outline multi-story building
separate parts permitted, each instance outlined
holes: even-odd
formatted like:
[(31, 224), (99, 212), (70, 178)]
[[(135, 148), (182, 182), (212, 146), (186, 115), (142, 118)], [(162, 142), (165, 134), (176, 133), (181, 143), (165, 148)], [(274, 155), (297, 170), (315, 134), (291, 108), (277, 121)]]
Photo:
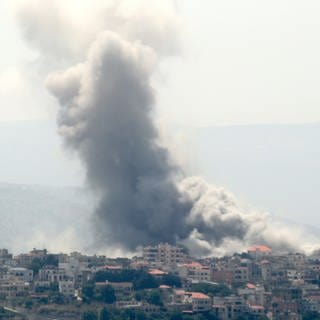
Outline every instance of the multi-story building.
[(59, 281), (59, 292), (65, 296), (67, 296), (71, 297), (75, 295), (75, 286), (73, 281), (71, 280), (61, 280), (63, 281)]
[(33, 271), (29, 269), (20, 267), (16, 267), (14, 268), (10, 268), (8, 272), (9, 276), (10, 276), (24, 282), (32, 282), (33, 278)]
[(10, 282), (12, 281), (8, 281), (4, 282), (0, 282), (0, 296), (6, 298), (19, 297), (28, 295), (30, 288), (30, 284), (26, 282), (22, 281), (18, 281)]
[(143, 256), (144, 260), (148, 262), (152, 265), (175, 265), (182, 264), (187, 262), (187, 256), (184, 252), (183, 248), (171, 245), (166, 243), (167, 244), (159, 244), (155, 246), (147, 246), (143, 248)]
[(234, 296), (228, 296), (226, 297), (214, 297), (213, 300), (213, 311), (216, 316), (220, 319), (223, 320), (236, 319), (241, 315), (248, 311), (248, 307), (242, 297)]
[(111, 286), (114, 290), (115, 295), (118, 301), (119, 300), (132, 300), (133, 290), (133, 283), (131, 282), (111, 282), (107, 281), (105, 282), (100, 282), (96, 283), (97, 288), (98, 287)]
[(67, 279), (66, 272), (64, 269), (53, 266), (45, 266), (45, 267), (39, 270), (38, 276), (38, 280), (41, 281), (47, 281), (51, 283), (55, 283)]
[(210, 297), (209, 296), (199, 292), (186, 292), (185, 297), (185, 299), (186, 303), (190, 303), (192, 307), (192, 311), (195, 312), (201, 312), (208, 311), (212, 309), (212, 301)]
[(269, 256), (272, 254), (272, 249), (267, 246), (263, 245), (257, 245), (253, 246), (248, 249), (248, 253), (252, 258), (257, 259), (264, 257)]
[(211, 279), (211, 272), (210, 267), (206, 266), (203, 265), (197, 262), (192, 262), (192, 263), (180, 265), (178, 268), (178, 272), (180, 277), (183, 278), (198, 282), (203, 282), (210, 281)]
[(13, 258), (12, 254), (9, 253), (7, 249), (0, 249), (0, 265), (13, 265)]
[(37, 249), (34, 249), (28, 253), (24, 253), (14, 257), (14, 261), (15, 260), (17, 265), (21, 267), (28, 267), (32, 264), (33, 260), (37, 258), (38, 260), (42, 261), (46, 259), (47, 255), (47, 250), (45, 249), (41, 250)]
[(79, 256), (72, 255), (67, 257), (61, 263), (59, 260), (59, 266), (58, 264), (59, 269), (64, 270), (65, 274), (65, 275), (68, 279), (72, 279), (75, 283), (76, 287), (77, 287), (82, 283), (83, 279), (83, 273), (89, 270), (88, 263), (87, 261), (81, 261), (81, 257)]

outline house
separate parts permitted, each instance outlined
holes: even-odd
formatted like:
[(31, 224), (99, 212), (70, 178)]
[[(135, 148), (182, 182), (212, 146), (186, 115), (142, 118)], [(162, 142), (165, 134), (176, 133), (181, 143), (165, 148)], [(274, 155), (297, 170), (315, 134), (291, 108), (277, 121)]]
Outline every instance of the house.
[(214, 297), (213, 300), (213, 304), (212, 308), (214, 313), (219, 319), (223, 320), (236, 319), (241, 315), (246, 312), (248, 312), (248, 307), (242, 297), (240, 297), (232, 295), (233, 296), (221, 297)]
[(265, 245), (255, 245), (248, 248), (248, 252), (249, 256), (255, 259), (258, 259), (263, 257), (270, 256), (272, 253), (272, 249)]
[(58, 282), (59, 286), (59, 292), (65, 296), (71, 297), (75, 295), (75, 288), (74, 281), (70, 280), (63, 280)]
[(212, 302), (210, 297), (209, 296), (199, 292), (186, 292), (185, 298), (187, 302), (190, 302), (192, 306), (192, 311), (196, 313), (197, 312), (203, 312), (208, 311), (212, 309)]
[(205, 266), (197, 262), (191, 262), (193, 263), (179, 265), (178, 268), (178, 273), (181, 278), (183, 278), (197, 282), (206, 282), (211, 280), (211, 272), (210, 267), (206, 266)]
[(173, 308), (174, 307), (183, 311), (187, 310), (193, 312), (199, 312), (208, 311), (212, 309), (212, 301), (210, 297), (209, 296), (199, 292), (190, 292), (183, 290), (173, 290), (173, 294), (171, 299), (171, 303), (169, 307)]
[(15, 278), (19, 280), (20, 281), (28, 282), (32, 282), (33, 278), (33, 271), (29, 269), (20, 267), (15, 267), (9, 269), (8, 273), (10, 276)]
[(133, 283), (131, 282), (112, 282), (106, 281), (104, 282), (96, 282), (96, 286), (102, 288), (100, 287), (111, 286), (114, 290), (114, 292), (117, 300), (130, 300), (132, 299), (133, 289)]

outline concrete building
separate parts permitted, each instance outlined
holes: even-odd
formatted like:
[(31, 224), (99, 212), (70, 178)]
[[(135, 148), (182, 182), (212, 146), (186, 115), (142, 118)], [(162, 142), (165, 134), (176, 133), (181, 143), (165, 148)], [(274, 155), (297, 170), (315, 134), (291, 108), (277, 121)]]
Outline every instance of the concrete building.
[(183, 290), (174, 290), (171, 299), (171, 304), (167, 307), (174, 309), (179, 309), (180, 311), (201, 312), (208, 311), (212, 309), (212, 300), (209, 296), (199, 292), (190, 292)]
[(13, 282), (6, 282), (0, 283), (0, 296), (3, 297), (9, 298), (16, 297), (20, 297), (28, 295), (30, 288), (30, 284), (23, 281), (17, 281)]
[(0, 249), (0, 266), (4, 266), (5, 265), (9, 266), (13, 266), (14, 263), (12, 254), (9, 253), (7, 249)]
[(238, 266), (233, 269), (233, 281), (239, 283), (245, 283), (249, 281), (249, 271), (248, 267), (244, 267)]
[(228, 296), (226, 297), (214, 297), (213, 300), (213, 311), (216, 316), (220, 319), (223, 320), (236, 319), (241, 315), (248, 311), (248, 307), (242, 297), (234, 296)]
[(59, 264), (58, 266), (60, 270), (64, 270), (65, 274), (65, 275), (68, 279), (73, 280), (76, 286), (77, 287), (78, 287), (82, 284), (83, 280), (83, 274), (87, 271), (89, 271), (88, 262), (86, 261), (81, 261), (81, 256), (69, 256), (61, 262), (59, 260)]
[(70, 280), (62, 280), (64, 281), (59, 281), (59, 292), (65, 296), (71, 297), (75, 295), (75, 289), (74, 282)]
[(193, 312), (203, 312), (208, 311), (212, 309), (212, 301), (210, 297), (209, 296), (199, 292), (186, 292), (185, 299), (187, 303), (191, 303)]
[(159, 244), (155, 246), (147, 246), (143, 248), (143, 259), (152, 265), (175, 265), (182, 264), (187, 262), (187, 255), (184, 253), (183, 248), (170, 245), (171, 244)]
[(41, 281), (47, 281), (51, 283), (55, 283), (63, 280), (67, 280), (67, 277), (66, 272), (64, 269), (53, 266), (45, 266), (45, 267), (39, 270), (38, 276), (38, 280)]
[(264, 257), (269, 256), (272, 254), (272, 249), (267, 246), (263, 245), (257, 245), (253, 246), (248, 249), (248, 253), (252, 258), (257, 259)]
[(178, 273), (181, 278), (183, 278), (194, 281), (195, 282), (206, 282), (211, 280), (211, 272), (210, 267), (206, 266), (203, 265), (197, 262), (191, 262), (193, 263), (185, 264), (178, 266)]
[(18, 279), (19, 281), (28, 282), (32, 282), (33, 278), (33, 271), (29, 269), (20, 267), (13, 267), (15, 268), (10, 268), (8, 271), (9, 276)]

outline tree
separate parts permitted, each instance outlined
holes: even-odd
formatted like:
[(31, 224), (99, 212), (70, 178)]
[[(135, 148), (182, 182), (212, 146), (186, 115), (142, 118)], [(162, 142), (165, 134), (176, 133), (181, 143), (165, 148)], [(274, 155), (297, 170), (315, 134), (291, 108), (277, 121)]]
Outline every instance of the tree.
[(83, 313), (82, 316), (82, 320), (98, 320), (98, 317), (96, 312), (92, 311), (87, 311)]
[(103, 303), (111, 304), (115, 302), (116, 300), (116, 298), (114, 290), (110, 285), (106, 285), (96, 290), (96, 299), (105, 302)]
[(210, 295), (225, 296), (232, 294), (232, 292), (230, 288), (223, 284), (218, 284), (200, 283), (196, 283), (198, 284), (193, 284), (191, 288), (192, 291), (202, 292), (202, 293)]
[(33, 301), (31, 300), (26, 300), (25, 303), (25, 308), (30, 309), (32, 309), (33, 303)]
[(302, 319), (305, 320), (319, 320), (320, 318), (320, 316), (318, 312), (314, 311), (309, 311), (305, 312), (302, 316)]
[(58, 266), (59, 262), (58, 258), (57, 256), (52, 254), (48, 254), (45, 259), (44, 264), (44, 265), (57, 266)]
[(162, 284), (167, 285), (173, 287), (175, 287), (180, 288), (182, 284), (181, 281), (180, 277), (177, 276), (172, 274), (166, 274), (168, 275), (164, 275), (162, 279)]
[(94, 284), (89, 283), (85, 285), (84, 285), (82, 289), (82, 298), (83, 298), (85, 302), (91, 302), (91, 301), (94, 297), (95, 292), (95, 288)]
[(38, 258), (34, 258), (31, 263), (31, 266), (30, 266), (33, 271), (33, 274), (36, 275), (38, 274), (39, 270), (40, 269), (44, 266), (44, 262), (42, 261)]
[(103, 308), (100, 312), (99, 320), (108, 320), (110, 319), (110, 315), (108, 310), (107, 308)]
[(64, 296), (60, 293), (55, 293), (55, 294), (51, 296), (51, 299), (52, 303), (61, 304), (63, 304), (65, 301)]
[(158, 290), (153, 290), (151, 291), (150, 291), (147, 297), (147, 302), (154, 305), (162, 306), (163, 304), (163, 302), (162, 302), (160, 294)]
[(170, 320), (183, 320), (183, 317), (181, 312), (175, 311), (177, 312), (173, 312), (170, 316)]
[(141, 276), (133, 281), (134, 289), (137, 290), (146, 289), (157, 288), (158, 286), (158, 284), (154, 277), (146, 273), (142, 273)]
[(146, 314), (141, 311), (136, 311), (135, 318), (137, 320), (146, 320), (147, 318)]

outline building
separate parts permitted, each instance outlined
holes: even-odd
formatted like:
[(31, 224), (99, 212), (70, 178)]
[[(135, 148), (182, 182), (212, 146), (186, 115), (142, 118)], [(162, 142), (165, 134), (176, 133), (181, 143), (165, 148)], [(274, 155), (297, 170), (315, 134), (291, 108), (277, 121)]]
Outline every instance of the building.
[(211, 272), (210, 267), (206, 266), (203, 265), (197, 262), (191, 262), (193, 263), (185, 264), (178, 266), (178, 272), (180, 277), (183, 278), (194, 281), (195, 282), (207, 282), (211, 280)]
[(0, 249), (0, 264), (1, 266), (5, 265), (9, 265), (12, 266), (13, 264), (13, 258), (12, 254), (9, 253), (7, 249)]
[(132, 299), (133, 291), (133, 286), (132, 282), (112, 282), (106, 281), (108, 282), (100, 283), (96, 283), (96, 285), (101, 287), (102, 286), (110, 285), (114, 290), (115, 295), (117, 300), (128, 300)]
[(45, 267), (39, 270), (38, 276), (38, 280), (41, 281), (47, 281), (51, 283), (55, 283), (63, 280), (67, 280), (67, 278), (65, 270), (54, 266), (45, 266)]
[(88, 262), (81, 259), (81, 256), (72, 255), (67, 257), (63, 260), (63, 262), (59, 261), (59, 270), (63, 270), (67, 279), (73, 280), (76, 287), (76, 288), (80, 287), (83, 282), (84, 281), (83, 276), (87, 274), (85, 273), (90, 270), (88, 266)]
[(9, 276), (18, 279), (19, 281), (28, 282), (32, 282), (33, 278), (33, 271), (29, 269), (20, 267), (16, 267), (14, 268), (10, 268), (8, 272)]
[(186, 300), (188, 304), (189, 300), (192, 306), (192, 311), (195, 312), (203, 312), (208, 311), (212, 309), (212, 302), (210, 297), (209, 296), (199, 292), (186, 292)]
[(171, 304), (166, 306), (174, 310), (176, 310), (194, 312), (201, 312), (208, 311), (212, 309), (212, 300), (209, 296), (199, 292), (190, 292), (183, 290), (174, 290), (171, 299)]
[(171, 244), (159, 244), (155, 246), (147, 246), (143, 248), (143, 259), (152, 265), (175, 265), (182, 264), (187, 262), (187, 256), (184, 251), (183, 248), (170, 245)]
[(75, 289), (74, 282), (70, 280), (62, 280), (64, 281), (59, 281), (59, 292), (65, 296), (71, 297), (75, 295)]
[(30, 284), (23, 281), (17, 281), (13, 282), (9, 281), (10, 282), (4, 282), (0, 283), (0, 296), (3, 297), (7, 298), (18, 297), (27, 296), (29, 292), (30, 288)]
[(253, 246), (248, 249), (248, 253), (252, 258), (257, 259), (264, 257), (269, 256), (272, 254), (272, 249), (267, 246), (263, 245), (257, 245)]
[(249, 280), (249, 271), (248, 267), (247, 267), (237, 266), (239, 267), (235, 267), (233, 271), (233, 281), (239, 283), (247, 283)]
[(248, 312), (248, 307), (242, 297), (234, 296), (228, 296), (226, 297), (214, 297), (213, 300), (213, 306), (212, 308), (214, 313), (219, 319), (223, 320), (236, 319), (240, 316), (247, 312)]
[(15, 260), (17, 265), (21, 267), (28, 267), (32, 264), (33, 260), (37, 258), (40, 261), (42, 261), (46, 259), (47, 255), (47, 250), (45, 249), (42, 250), (34, 249), (28, 253), (21, 254), (17, 256), (14, 257), (14, 261)]

